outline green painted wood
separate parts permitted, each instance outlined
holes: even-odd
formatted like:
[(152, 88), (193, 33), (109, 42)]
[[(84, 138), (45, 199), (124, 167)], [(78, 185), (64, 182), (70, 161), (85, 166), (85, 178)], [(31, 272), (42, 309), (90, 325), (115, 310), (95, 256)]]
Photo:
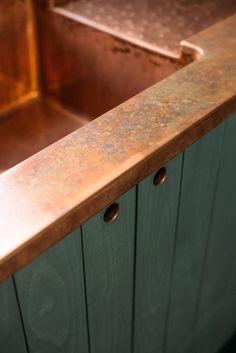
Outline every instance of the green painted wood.
[(155, 173), (138, 185), (137, 249), (136, 256), (136, 273), (135, 314), (134, 353), (162, 353), (167, 313), (171, 268), (175, 238), (175, 234), (178, 204), (182, 163), (182, 153), (167, 164), (167, 177), (164, 183), (159, 186), (153, 185), (153, 180)]
[(120, 206), (120, 212), (118, 217), (113, 223), (105, 223), (103, 219), (104, 211), (99, 213), (82, 226), (86, 282), (86, 286), (88, 309), (89, 326), (91, 353), (129, 353), (131, 348), (132, 293), (133, 289), (134, 245), (135, 227), (135, 200), (136, 194), (135, 189), (133, 189), (116, 201)]
[(12, 277), (0, 285), (0, 353), (27, 353), (27, 350), (21, 320), (15, 292), (13, 284)]
[(236, 329), (236, 115), (226, 122), (220, 168), (215, 198), (213, 213), (210, 230), (210, 237), (203, 282), (200, 298), (199, 310), (194, 345), (195, 349), (194, 352), (201, 353), (211, 353), (216, 352), (233, 333)]
[(235, 353), (236, 351), (236, 337), (235, 332), (234, 334), (227, 342), (224, 346), (218, 353)]
[(16, 283), (28, 342), (31, 353), (88, 353), (88, 348), (86, 313), (84, 290), (83, 268), (82, 257), (81, 236), (80, 229), (77, 230), (16, 274)]
[(214, 198), (215, 188), (219, 165), (223, 134), (223, 125), (221, 125), (189, 148), (185, 151), (184, 158), (180, 207), (177, 229), (177, 235), (174, 266), (173, 271), (170, 303), (166, 345), (165, 353), (186, 353), (193, 352), (191, 348), (195, 318), (197, 308), (198, 294), (201, 282), (202, 273), (204, 266), (204, 255), (206, 250), (210, 220)]

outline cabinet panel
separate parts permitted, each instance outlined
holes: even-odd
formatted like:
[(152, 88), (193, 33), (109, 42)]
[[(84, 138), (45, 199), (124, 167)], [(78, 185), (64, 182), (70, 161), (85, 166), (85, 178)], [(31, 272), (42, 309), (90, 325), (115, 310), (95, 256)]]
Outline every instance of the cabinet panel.
[(27, 350), (24, 336), (23, 329), (18, 306), (15, 292), (13, 284), (12, 277), (0, 285), (0, 353), (27, 353)]
[(81, 244), (81, 237), (80, 230), (77, 230), (15, 275), (16, 281), (22, 311), (30, 353), (66, 353), (88, 353), (87, 327), (84, 291), (83, 266)]
[(236, 329), (236, 152), (236, 115), (225, 123), (225, 130), (221, 160), (212, 219), (210, 229), (210, 238), (206, 261), (203, 284), (201, 293), (195, 340), (194, 345), (196, 353), (213, 353), (228, 340), (230, 336)]
[(182, 153), (166, 165), (167, 177), (163, 184), (156, 186), (153, 184), (155, 173), (138, 185), (137, 249), (136, 258), (135, 326), (134, 343), (134, 353), (151, 353), (162, 352), (166, 321), (169, 292), (171, 268), (175, 238), (175, 233), (182, 164)]
[(191, 345), (193, 336), (193, 331), (197, 306), (198, 296), (204, 264), (204, 258), (206, 249), (212, 209), (221, 152), (223, 132), (223, 124), (189, 148), (184, 152), (184, 160), (182, 180), (182, 187), (180, 199), (180, 208), (177, 229), (175, 257), (173, 272), (169, 313), (166, 348), (166, 353), (187, 353), (192, 351)]
[(104, 211), (99, 213), (82, 226), (86, 285), (91, 353), (113, 353), (130, 352), (131, 346), (132, 306), (133, 278), (134, 256), (135, 214), (135, 200), (136, 194), (135, 189), (133, 189), (116, 201), (119, 205), (120, 209), (118, 217), (112, 223), (104, 223)]

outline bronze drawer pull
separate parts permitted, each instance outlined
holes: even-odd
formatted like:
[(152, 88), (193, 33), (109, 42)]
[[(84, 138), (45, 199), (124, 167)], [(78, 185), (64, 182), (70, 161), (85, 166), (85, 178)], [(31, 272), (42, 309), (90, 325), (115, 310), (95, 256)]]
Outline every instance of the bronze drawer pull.
[(118, 203), (114, 203), (108, 207), (105, 212), (104, 215), (103, 220), (104, 218), (104, 222), (109, 223), (113, 222), (114, 221), (115, 221), (119, 214), (119, 205)]
[(159, 186), (165, 182), (167, 175), (167, 171), (166, 167), (161, 167), (156, 173), (153, 180), (153, 183), (155, 186)]

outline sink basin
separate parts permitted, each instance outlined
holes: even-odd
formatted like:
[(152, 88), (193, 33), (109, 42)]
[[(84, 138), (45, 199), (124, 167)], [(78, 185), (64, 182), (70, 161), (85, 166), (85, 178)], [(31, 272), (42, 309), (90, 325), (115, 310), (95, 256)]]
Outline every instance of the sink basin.
[[(131, 0), (137, 12), (127, 13), (128, 23), (123, 9), (128, 10), (126, 1), (114, 0), (5, 0), (0, 2), (0, 134), (0, 172), (1, 212), (0, 281), (7, 278), (75, 229), (130, 190), (133, 195), (129, 202), (135, 206), (136, 193), (134, 187), (150, 176), (150, 188), (153, 184), (152, 173), (164, 166), (175, 157), (178, 162), (168, 171), (168, 175), (182, 188), (183, 167), (187, 155), (183, 152), (196, 142), (200, 141), (200, 158), (205, 149), (214, 149), (214, 139), (202, 145), (200, 140), (235, 112), (236, 65), (232, 59), (235, 55), (235, 15), (195, 35), (179, 44), (179, 40), (193, 34), (219, 17), (236, 6), (235, 0), (224, 0), (225, 11), (221, 11), (221, 1), (177, 0), (179, 14), (174, 17), (170, 0)], [(219, 172), (220, 158), (228, 155), (227, 150), (234, 150), (225, 134), (232, 134), (231, 129), (219, 128), (222, 134), (220, 139), (215, 135), (220, 154), (216, 154), (215, 166)], [(166, 183), (168, 193), (178, 189)], [(198, 21), (201, 13), (209, 19), (205, 21)], [(202, 9), (212, 8), (215, 17)], [(136, 224), (136, 219), (128, 216), (127, 221)], [(133, 216), (138, 216), (134, 206)], [(184, 68), (194, 59), (198, 60)], [(151, 21), (154, 10), (155, 20)], [(227, 142), (225, 151), (223, 142)], [(210, 178), (214, 173), (210, 170)], [(170, 25), (170, 15), (173, 19)]]
[(6, 55), (0, 59), (0, 82), (1, 86), (0, 99), (0, 171), (3, 172), (99, 116), (181, 68), (185, 64), (180, 57), (163, 54), (158, 49), (147, 44), (135, 41), (108, 30), (100, 24), (98, 25), (92, 20), (59, 7), (46, 8), (39, 3), (34, 9), (31, 2), (27, 0), (5, 0), (0, 5), (0, 49)]

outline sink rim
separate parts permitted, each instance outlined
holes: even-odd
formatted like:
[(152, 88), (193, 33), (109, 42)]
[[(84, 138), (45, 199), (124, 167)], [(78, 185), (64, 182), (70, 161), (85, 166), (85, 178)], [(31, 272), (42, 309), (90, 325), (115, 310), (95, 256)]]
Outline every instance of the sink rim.
[[(0, 212), (2, 216), (0, 231), (0, 280), (2, 281), (46, 250), (119, 196), (124, 193), (158, 168), (215, 127), (236, 111), (236, 64), (231, 58), (235, 57), (236, 45), (236, 15), (234, 15), (199, 33), (188, 42), (182, 42), (182, 49), (186, 56), (196, 55), (195, 48), (200, 48), (201, 57), (196, 61), (93, 121), (4, 173), (0, 177)], [(112, 127), (106, 123), (112, 118)]]

